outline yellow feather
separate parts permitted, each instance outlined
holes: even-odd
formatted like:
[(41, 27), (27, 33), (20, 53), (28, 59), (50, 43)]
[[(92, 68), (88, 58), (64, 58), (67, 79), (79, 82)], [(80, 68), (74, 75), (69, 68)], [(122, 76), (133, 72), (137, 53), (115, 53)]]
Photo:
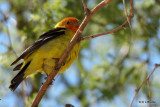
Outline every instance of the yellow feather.
[[(45, 74), (49, 75), (51, 71), (52, 71), (55, 66), (56, 61), (61, 57), (64, 51), (67, 47), (69, 44), (71, 40), (74, 35), (74, 33), (70, 30), (66, 30), (65, 34), (57, 37), (39, 48), (39, 49), (34, 51), (29, 57), (25, 57), (24, 60), (22, 68), (23, 68), (24, 65), (30, 61), (31, 61), (30, 66), (26, 69), (24, 77), (26, 77), (25, 78), (31, 74), (35, 73), (36, 72), (47, 73)], [(66, 60), (65, 65), (61, 67), (60, 71), (57, 73), (61, 73), (63, 72), (72, 64), (75, 59), (77, 59), (80, 47), (80, 43), (79, 43), (75, 45), (75, 46), (70, 53), (67, 59)]]

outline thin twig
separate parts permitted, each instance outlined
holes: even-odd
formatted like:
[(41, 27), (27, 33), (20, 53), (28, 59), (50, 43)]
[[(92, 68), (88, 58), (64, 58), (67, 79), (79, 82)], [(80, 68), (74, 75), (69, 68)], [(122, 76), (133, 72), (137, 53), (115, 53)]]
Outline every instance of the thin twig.
[[(148, 100), (151, 101), (151, 92), (150, 87), (149, 80), (147, 80), (147, 84), (148, 94)], [(148, 107), (151, 107), (151, 103), (150, 102)]]
[[(81, 37), (80, 40), (80, 41), (83, 40), (89, 40), (103, 35), (112, 34), (117, 31), (123, 28), (124, 30), (125, 28), (125, 26), (127, 23), (128, 22), (131, 29), (131, 22), (130, 21), (132, 17), (133, 19), (132, 15), (133, 17), (133, 13), (129, 13), (131, 14), (131, 17), (129, 18), (126, 8), (125, 1), (123, 0), (124, 4), (124, 9), (127, 17), (127, 21), (126, 21), (120, 26), (115, 29), (114, 29), (111, 31), (104, 33), (102, 33), (90, 36), (85, 37)], [(131, 11), (129, 12), (133, 12), (133, 1), (131, 0)], [(83, 0), (82, 0), (82, 4), (83, 2)], [(86, 6), (85, 3), (84, 6)]]
[(150, 99), (151, 98), (151, 94), (150, 87), (149, 80), (147, 80), (147, 84), (148, 92), (148, 98)]
[(82, 3), (84, 8), (85, 14), (86, 16), (90, 14), (90, 11), (84, 1), (85, 0), (82, 0)]
[(13, 47), (11, 38), (8, 25), (7, 23), (8, 17), (5, 13), (0, 10), (0, 13), (3, 15), (5, 24), (6, 24), (7, 34), (9, 41), (10, 47), (7, 48), (10, 48), (12, 50), (16, 57), (18, 57), (18, 54), (17, 56), (16, 52)]
[(127, 20), (129, 24), (130, 29), (132, 29), (131, 22), (130, 18), (127, 11), (126, 6), (125, 0), (121, 0), (123, 1), (123, 3), (125, 14), (127, 18)]
[(133, 18), (134, 14), (133, 13), (133, 0), (130, 0), (130, 18)]
[(80, 41), (85, 40), (89, 40), (103, 35), (114, 34), (114, 32), (115, 32), (121, 29), (125, 29), (125, 24), (126, 26), (127, 22), (126, 20), (122, 25), (116, 28), (111, 31), (107, 32), (94, 35), (90, 36), (82, 37), (81, 36)]
[(7, 24), (6, 22), (7, 29), (7, 33), (9, 40), (11, 50), (12, 50), (16, 57), (18, 57), (17, 53), (16, 52), (13, 47), (11, 38), (8, 25)]
[(129, 53), (132, 48), (133, 40), (133, 33), (132, 29), (131, 20), (133, 17), (133, 0), (130, 0), (130, 14), (129, 16), (127, 10), (125, 0), (122, 0), (124, 8), (125, 16), (126, 14), (127, 19), (130, 29), (131, 33), (130, 40), (129, 44), (130, 42), (129, 47)]
[(139, 88), (136, 89), (135, 92), (134, 96), (131, 102), (129, 107), (132, 107), (133, 102), (135, 98), (135, 97), (141, 88), (144, 84), (145, 83), (147, 82), (155, 70), (159, 67), (160, 67), (160, 64), (155, 64), (155, 67), (154, 68), (147, 78), (143, 81), (139, 87)]
[(32, 104), (32, 107), (37, 107), (38, 105), (45, 93), (53, 79), (55, 77), (59, 70), (61, 66), (65, 61), (69, 53), (77, 42), (78, 42), (78, 40), (87, 24), (93, 15), (94, 14), (106, 5), (110, 3), (113, 0), (105, 0), (103, 1), (96, 6), (95, 8), (91, 10), (90, 14), (85, 17), (76, 33), (75, 34), (69, 45), (66, 50), (65, 50), (58, 63), (56, 66), (56, 69), (53, 69), (53, 70), (49, 75), (47, 79), (42, 86), (39, 91), (35, 99)]

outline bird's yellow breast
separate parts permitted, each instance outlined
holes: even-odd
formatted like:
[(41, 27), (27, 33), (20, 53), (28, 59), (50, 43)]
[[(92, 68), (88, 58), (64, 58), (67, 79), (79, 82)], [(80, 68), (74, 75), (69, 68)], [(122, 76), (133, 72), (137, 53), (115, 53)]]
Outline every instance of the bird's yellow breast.
[[(65, 34), (57, 37), (49, 42), (42, 46), (31, 55), (29, 59), (31, 59), (32, 60), (30, 65), (25, 73), (26, 76), (32, 74), (32, 73), (37, 71), (42, 72), (46, 72), (44, 73), (49, 74), (54, 68), (58, 59), (62, 56), (63, 53), (69, 44), (71, 40), (74, 35), (74, 33), (72, 31), (68, 30), (66, 30)], [(77, 43), (71, 51), (67, 59), (66, 60), (65, 65), (61, 67), (61, 68), (58, 73), (62, 73), (63, 72), (72, 64), (75, 59), (77, 59), (80, 47), (80, 43)]]

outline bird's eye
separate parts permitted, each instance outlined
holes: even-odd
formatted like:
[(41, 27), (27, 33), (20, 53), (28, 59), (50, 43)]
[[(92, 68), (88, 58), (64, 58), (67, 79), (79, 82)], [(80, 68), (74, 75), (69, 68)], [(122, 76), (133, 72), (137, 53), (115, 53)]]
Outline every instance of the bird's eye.
[(67, 24), (71, 23), (69, 22), (68, 20)]

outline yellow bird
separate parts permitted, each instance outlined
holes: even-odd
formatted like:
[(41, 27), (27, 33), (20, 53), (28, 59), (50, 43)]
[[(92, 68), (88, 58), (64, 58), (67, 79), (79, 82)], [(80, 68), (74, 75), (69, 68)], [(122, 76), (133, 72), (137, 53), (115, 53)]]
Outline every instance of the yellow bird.
[[(56, 64), (56, 63), (62, 55), (64, 51), (67, 47), (69, 44), (75, 33), (79, 27), (80, 21), (77, 19), (73, 17), (69, 17), (64, 19), (56, 25), (54, 29), (50, 30), (47, 32), (41, 35), (37, 41), (32, 45), (25, 50), (11, 65), (13, 65), (17, 63), (20, 59), (24, 59), (22, 63), (17, 65), (13, 70), (20, 70), (20, 72), (12, 79), (11, 84), (9, 87), (12, 91), (14, 91), (22, 81), (26, 78), (31, 74), (38, 72), (49, 75), (54, 68)], [(65, 66), (62, 66), (58, 73), (58, 74), (63, 72), (72, 64), (75, 59), (77, 59), (80, 47), (80, 43), (77, 43), (71, 51), (64, 65)]]

